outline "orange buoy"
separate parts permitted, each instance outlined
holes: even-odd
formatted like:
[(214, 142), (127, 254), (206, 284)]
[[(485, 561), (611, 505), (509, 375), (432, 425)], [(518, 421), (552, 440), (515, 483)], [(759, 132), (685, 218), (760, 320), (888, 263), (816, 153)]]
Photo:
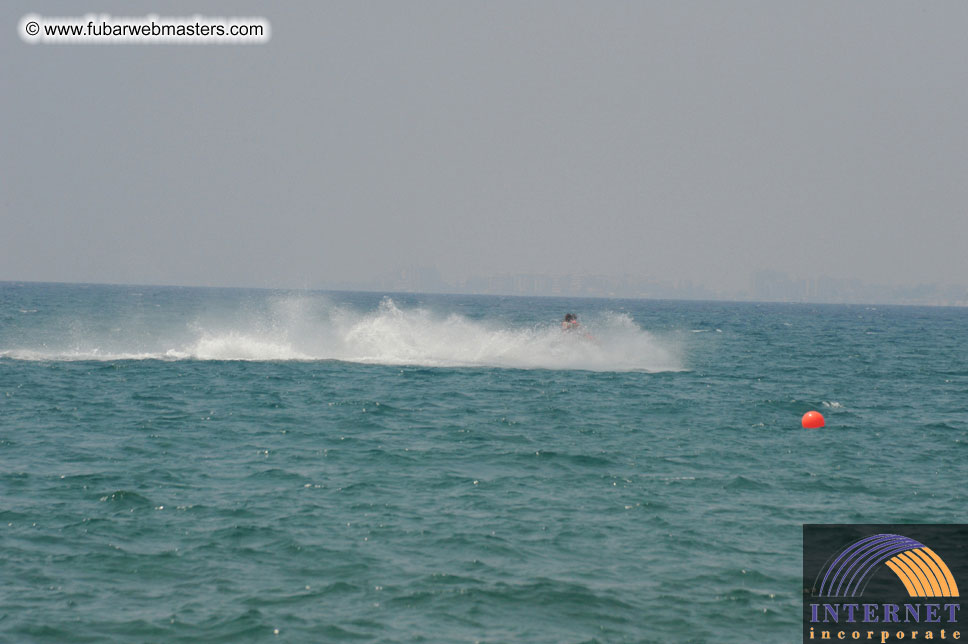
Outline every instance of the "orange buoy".
[(810, 429), (821, 428), (825, 426), (825, 421), (822, 415), (816, 411), (808, 411), (802, 418), (802, 427)]

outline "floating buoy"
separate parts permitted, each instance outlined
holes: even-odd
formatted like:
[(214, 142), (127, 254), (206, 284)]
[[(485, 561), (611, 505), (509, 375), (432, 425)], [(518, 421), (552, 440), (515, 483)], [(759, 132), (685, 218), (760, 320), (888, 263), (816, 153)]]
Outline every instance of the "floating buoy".
[(810, 429), (821, 428), (825, 426), (825, 421), (822, 415), (816, 411), (808, 411), (802, 418), (802, 427)]

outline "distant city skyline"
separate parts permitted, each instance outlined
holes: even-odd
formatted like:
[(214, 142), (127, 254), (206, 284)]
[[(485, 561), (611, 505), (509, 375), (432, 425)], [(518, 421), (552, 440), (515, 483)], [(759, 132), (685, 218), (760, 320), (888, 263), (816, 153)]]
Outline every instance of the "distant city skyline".
[(624, 298), (791, 302), (968, 306), (968, 286), (952, 284), (887, 285), (867, 283), (861, 280), (830, 277), (802, 278), (780, 271), (765, 269), (751, 272), (747, 289), (717, 290), (691, 280), (664, 280), (628, 274), (618, 276), (569, 274), (502, 274), (480, 275), (448, 280), (436, 268), (413, 266), (396, 270), (372, 281), (351, 283), (319, 282), (314, 286), (319, 289), (380, 290), (391, 292), (409, 292)]
[[(829, 277), (800, 278), (781, 271), (763, 270), (751, 273), (748, 288), (732, 290), (717, 290), (691, 280), (665, 280), (628, 274), (619, 276), (566, 274), (501, 274), (479, 275), (447, 280), (435, 269), (427, 267), (406, 267), (368, 281), (346, 281), (318, 280), (301, 284), (281, 284), (254, 286), (243, 284), (181, 284), (150, 282), (99, 282), (118, 285), (217, 288), (264, 288), (272, 290), (363, 291), (394, 293), (423, 293), (605, 298), (782, 302), (846, 304), (918, 305), (968, 307), (968, 286), (932, 283), (902, 286), (866, 283), (860, 280)], [(0, 280), (12, 283), (45, 280)]]

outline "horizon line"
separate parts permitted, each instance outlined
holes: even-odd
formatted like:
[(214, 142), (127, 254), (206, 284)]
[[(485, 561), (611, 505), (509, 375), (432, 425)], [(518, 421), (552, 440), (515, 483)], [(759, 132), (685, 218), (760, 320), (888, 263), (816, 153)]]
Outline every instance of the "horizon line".
[(949, 308), (968, 308), (968, 304), (954, 304), (863, 301), (854, 302), (815, 300), (734, 298), (722, 297), (654, 297), (605, 295), (529, 294), (502, 292), (484, 292), (441, 290), (404, 290), (364, 288), (326, 287), (240, 286), (126, 282), (96, 282), (78, 281), (20, 280), (0, 279), (0, 286), (21, 284), (63, 286), (103, 286), (110, 287), (230, 290), (269, 291), (298, 291), (310, 293), (366, 293), (391, 295), (440, 295), (587, 300), (622, 300), (668, 302), (705, 302), (747, 304), (784, 304), (838, 306), (873, 306)]

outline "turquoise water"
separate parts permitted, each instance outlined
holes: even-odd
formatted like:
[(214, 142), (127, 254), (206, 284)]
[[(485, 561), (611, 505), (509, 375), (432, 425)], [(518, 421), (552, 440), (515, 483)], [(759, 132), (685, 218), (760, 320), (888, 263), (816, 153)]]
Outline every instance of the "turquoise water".
[[(800, 637), (801, 523), (965, 522), (964, 464), (968, 455), (968, 309), (454, 296), (435, 296), (25, 284), (0, 283), (0, 566), (0, 640), (14, 642), (794, 642)], [(567, 311), (578, 313), (591, 337), (561, 333), (557, 323)], [(798, 419), (811, 408), (826, 415), (825, 429), (801, 430)]]

